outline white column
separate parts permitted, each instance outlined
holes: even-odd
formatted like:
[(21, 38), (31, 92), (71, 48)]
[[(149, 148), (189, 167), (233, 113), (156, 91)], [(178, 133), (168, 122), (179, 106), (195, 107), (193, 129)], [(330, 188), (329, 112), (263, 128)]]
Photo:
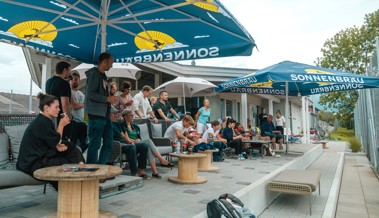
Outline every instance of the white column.
[(154, 84), (155, 88), (159, 86), (160, 84), (160, 79), (161, 73), (155, 73), (154, 76)]
[(52, 68), (52, 59), (47, 57), (45, 58), (45, 62), (42, 66), (42, 71), (41, 86), (41, 90), (44, 94), (46, 91), (46, 82), (50, 77), (51, 79), (52, 72), (51, 74)]
[(274, 114), (273, 105), (273, 100), (269, 99), (268, 102), (268, 106), (269, 104), (268, 109), (268, 114), (270, 114), (274, 116), (273, 112)]
[(308, 107), (309, 109), (309, 101), (308, 97), (305, 97), (305, 114), (306, 126), (305, 124), (306, 128), (306, 133), (308, 137), (306, 139), (306, 143), (310, 143), (310, 125), (309, 118), (310, 120), (309, 112)]
[(240, 121), (245, 128), (246, 130), (247, 128), (247, 121), (248, 113), (247, 109), (248, 109), (247, 99), (247, 95), (248, 94), (245, 93), (241, 94), (241, 121)]
[(302, 125), (303, 133), (302, 142), (305, 143), (306, 143), (307, 140), (306, 140), (308, 136), (307, 135), (306, 126), (306, 122), (305, 107), (305, 97), (300, 98), (302, 99), (302, 105), (301, 109), (302, 115)]

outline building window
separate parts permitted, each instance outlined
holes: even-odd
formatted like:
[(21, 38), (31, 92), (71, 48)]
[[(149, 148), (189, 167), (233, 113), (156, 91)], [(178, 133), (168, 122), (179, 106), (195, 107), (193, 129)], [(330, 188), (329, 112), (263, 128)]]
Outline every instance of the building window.
[(233, 116), (233, 102), (230, 100), (226, 100), (226, 116)]

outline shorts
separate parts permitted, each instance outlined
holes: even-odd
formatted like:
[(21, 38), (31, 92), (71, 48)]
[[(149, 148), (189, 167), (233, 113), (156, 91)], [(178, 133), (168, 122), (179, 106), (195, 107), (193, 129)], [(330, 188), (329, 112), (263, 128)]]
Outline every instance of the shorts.
[(204, 124), (197, 122), (197, 133), (199, 134), (203, 134), (208, 128), (206, 124)]

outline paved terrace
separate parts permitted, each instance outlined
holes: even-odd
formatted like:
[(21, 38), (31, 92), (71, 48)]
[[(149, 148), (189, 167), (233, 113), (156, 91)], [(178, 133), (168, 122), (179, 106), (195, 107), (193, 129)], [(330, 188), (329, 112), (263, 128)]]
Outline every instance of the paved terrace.
[[(273, 201), (268, 209), (264, 210), (267, 204), (275, 198), (278, 194), (270, 194), (270, 200), (267, 200), (267, 195), (264, 190), (268, 181), (283, 169), (303, 169), (308, 167), (314, 169), (320, 169), (322, 173), (321, 180), (321, 196), (315, 193), (313, 194), (312, 217), (327, 217), (324, 210), (337, 202), (332, 200), (334, 195), (333, 183), (345, 145), (340, 143), (328, 143), (329, 149), (322, 150), (321, 145), (309, 144), (298, 144), (290, 145), (290, 151), (303, 152), (305, 155), (293, 154), (283, 155), (279, 158), (275, 157), (255, 158), (245, 161), (228, 159), (221, 163), (213, 163), (221, 170), (217, 173), (199, 172), (199, 175), (208, 179), (208, 183), (196, 185), (186, 185), (174, 184), (167, 181), (168, 177), (177, 175), (177, 168), (170, 169), (164, 168), (159, 168), (159, 172), (164, 178), (160, 180), (156, 179), (144, 181), (144, 187), (100, 200), (100, 210), (114, 212), (122, 218), (154, 217), (161, 218), (178, 217), (182, 218), (197, 217), (206, 217), (205, 213), (206, 203), (224, 193), (233, 193), (244, 201), (254, 212), (262, 217), (309, 217), (308, 197), (293, 195), (281, 195)], [(52, 188), (48, 188), (47, 193), (43, 194), (43, 186), (25, 186), (8, 189), (0, 190), (0, 218), (30, 218), (45, 217), (49, 214), (56, 212), (57, 194)], [(128, 174), (129, 170), (123, 173)], [(332, 198), (328, 195), (331, 193)], [(332, 207), (332, 211), (336, 208)]]

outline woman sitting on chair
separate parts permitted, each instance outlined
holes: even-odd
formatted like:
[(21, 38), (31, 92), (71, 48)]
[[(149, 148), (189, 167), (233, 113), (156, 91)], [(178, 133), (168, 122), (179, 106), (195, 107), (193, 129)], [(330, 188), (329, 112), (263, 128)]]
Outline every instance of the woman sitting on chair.
[(171, 163), (164, 159), (157, 149), (155, 145), (151, 139), (143, 140), (141, 140), (139, 127), (135, 124), (131, 123), (133, 122), (134, 115), (133, 111), (129, 110), (125, 110), (127, 111), (122, 112), (122, 118), (123, 116), (125, 123), (121, 124), (120, 126), (122, 130), (121, 135), (125, 140), (127, 143), (132, 144), (136, 144), (137, 147), (139, 143), (145, 143), (149, 145), (148, 158), (148, 160), (152, 169), (153, 172), (151, 177), (160, 179), (161, 177), (158, 172), (156, 167), (155, 158), (156, 156), (158, 159), (162, 167), (172, 167), (175, 165)]
[[(71, 122), (67, 114), (60, 119), (57, 129), (56, 130), (52, 120), (58, 117), (59, 111), (59, 101), (55, 96), (39, 93), (38, 97), (39, 101), (39, 108), (41, 112), (29, 125), (26, 129), (21, 142), (19, 154), (16, 166), (17, 169), (32, 176), (35, 171), (41, 168), (52, 166), (57, 166), (68, 163), (83, 164), (84, 159), (79, 150), (77, 150), (76, 146), (67, 142), (62, 142), (62, 133), (65, 126)], [(55, 189), (58, 190), (58, 183), (55, 181), (50, 182)]]

